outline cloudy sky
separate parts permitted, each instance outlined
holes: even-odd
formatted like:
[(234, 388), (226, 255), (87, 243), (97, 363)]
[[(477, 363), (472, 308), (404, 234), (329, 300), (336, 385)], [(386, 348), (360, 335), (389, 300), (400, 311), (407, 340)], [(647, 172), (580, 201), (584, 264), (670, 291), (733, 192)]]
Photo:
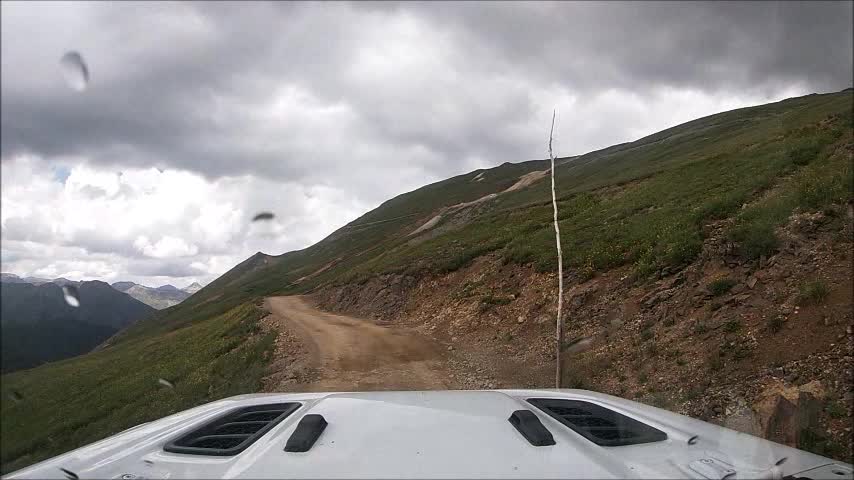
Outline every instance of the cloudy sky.
[[(307, 246), (392, 196), (456, 174), (509, 161), (543, 158), (552, 107), (558, 109), (557, 146), (559, 155), (577, 154), (627, 141), (703, 115), (809, 93), (841, 90), (852, 85), (852, 3), (534, 3), (307, 4), (101, 3), (20, 3), (2, 2), (2, 270), (22, 275), (134, 281), (150, 285), (206, 283), (256, 251), (277, 254)], [(63, 79), (59, 59), (70, 50), (82, 53), (91, 75), (87, 89), (78, 92)], [(259, 211), (275, 212), (276, 221), (261, 225), (249, 221)]]

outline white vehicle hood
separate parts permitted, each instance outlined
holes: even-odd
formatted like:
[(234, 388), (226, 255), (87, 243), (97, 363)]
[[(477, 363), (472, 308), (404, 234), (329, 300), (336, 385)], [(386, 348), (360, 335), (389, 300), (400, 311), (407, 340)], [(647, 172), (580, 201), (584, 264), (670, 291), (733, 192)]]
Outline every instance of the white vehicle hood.
[[(699, 478), (782, 478), (791, 474), (797, 477), (852, 479), (851, 465), (781, 445), (653, 407), (599, 393), (580, 390), (501, 390), (493, 391), (450, 391), (272, 394), (244, 395), (217, 401), (138, 426), (98, 442), (9, 474), (6, 478), (68, 478), (67, 471), (83, 478), (161, 479), (206, 478)], [(163, 445), (238, 407), (297, 401), (301, 407), (235, 456), (208, 456), (166, 452)], [(635, 445), (605, 447), (595, 444), (526, 401), (531, 398), (575, 399), (597, 404), (665, 432), (667, 440)], [(284, 446), (305, 414), (320, 414), (329, 423), (308, 452), (285, 452)], [(531, 410), (554, 438), (555, 445), (533, 446), (507, 419), (517, 410)]]

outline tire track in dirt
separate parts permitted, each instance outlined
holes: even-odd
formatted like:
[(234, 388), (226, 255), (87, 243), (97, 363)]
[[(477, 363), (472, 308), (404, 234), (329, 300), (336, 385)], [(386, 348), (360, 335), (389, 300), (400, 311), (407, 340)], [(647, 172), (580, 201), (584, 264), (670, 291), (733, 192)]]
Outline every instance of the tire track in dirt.
[[(314, 308), (306, 297), (289, 296), (285, 297), (269, 297), (266, 301), (266, 306), (271, 313), (268, 322), (280, 331), (289, 331), (296, 335), (307, 348), (307, 362), (315, 373), (309, 381), (288, 385), (290, 391), (418, 390), (449, 389), (449, 374), (441, 346), (433, 340), (408, 329), (378, 326), (368, 321), (347, 316), (328, 313)], [(278, 390), (281, 386), (273, 385), (273, 389)]]

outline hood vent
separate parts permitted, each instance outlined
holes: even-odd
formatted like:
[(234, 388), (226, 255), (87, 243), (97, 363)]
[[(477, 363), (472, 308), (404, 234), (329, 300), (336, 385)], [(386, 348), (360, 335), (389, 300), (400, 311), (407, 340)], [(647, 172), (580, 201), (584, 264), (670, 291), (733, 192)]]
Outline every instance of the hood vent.
[(632, 445), (667, 440), (667, 434), (648, 425), (599, 405), (584, 401), (543, 398), (528, 399), (528, 402), (592, 442), (601, 446), (619, 446)]
[(281, 403), (277, 404), (256, 405), (233, 410), (166, 444), (163, 449), (168, 452), (198, 455), (217, 456), (231, 456), (240, 453), (300, 407), (300, 403)]

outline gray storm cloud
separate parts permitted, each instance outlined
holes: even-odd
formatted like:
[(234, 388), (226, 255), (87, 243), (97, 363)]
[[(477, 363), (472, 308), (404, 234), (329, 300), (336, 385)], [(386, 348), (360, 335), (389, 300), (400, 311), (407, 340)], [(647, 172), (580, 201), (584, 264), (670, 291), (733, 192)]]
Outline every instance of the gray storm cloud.
[[(698, 115), (809, 92), (841, 90), (852, 85), (851, 2), (521, 3), (253, 3), (249, 6), (225, 3), (91, 3), (46, 5), (6, 2), (2, 3), (2, 97), (0, 157), (5, 174), (21, 156), (33, 157), (46, 176), (55, 164), (112, 172), (157, 168), (192, 173), (211, 185), (200, 196), (227, 188), (233, 198), (231, 209), (220, 214), (229, 219), (274, 209), (286, 195), (289, 207), (275, 212), (289, 238), (265, 246), (285, 251), (322, 238), (334, 225), (310, 226), (310, 218), (320, 212), (344, 211), (352, 216), (400, 192), (474, 168), (543, 157), (543, 133), (553, 106), (559, 108), (559, 154), (575, 154), (629, 140)], [(16, 240), (31, 238), (46, 244), (74, 245), (100, 253), (109, 250), (127, 261), (116, 275), (191, 276), (200, 272), (189, 263), (207, 264), (206, 279), (230, 265), (213, 257), (231, 251), (235, 260), (253, 248), (247, 226), (223, 232), (217, 245), (204, 243), (212, 232), (178, 225), (191, 224), (206, 199), (185, 207), (187, 216), (173, 222), (151, 220), (150, 242), (176, 237), (199, 248), (185, 268), (140, 268), (133, 243), (141, 233), (129, 230), (100, 240), (89, 231), (44, 224), (24, 233), (28, 221), (42, 221), (45, 215), (33, 215), (26, 192), (10, 190), (3, 221)], [(58, 61), (69, 50), (83, 54), (91, 77), (86, 91), (73, 92), (63, 83)], [(79, 187), (80, 205), (104, 201), (104, 184)], [(281, 186), (275, 194), (260, 196), (247, 190), (255, 178)], [(67, 202), (57, 189), (46, 185), (40, 201)], [(21, 247), (3, 259), (27, 257)], [(122, 184), (136, 200), (145, 193)], [(324, 192), (321, 199), (307, 193), (312, 188)], [(306, 195), (290, 195), (298, 184)]]

